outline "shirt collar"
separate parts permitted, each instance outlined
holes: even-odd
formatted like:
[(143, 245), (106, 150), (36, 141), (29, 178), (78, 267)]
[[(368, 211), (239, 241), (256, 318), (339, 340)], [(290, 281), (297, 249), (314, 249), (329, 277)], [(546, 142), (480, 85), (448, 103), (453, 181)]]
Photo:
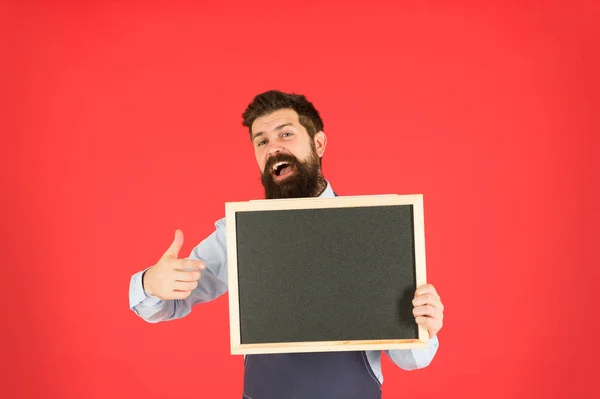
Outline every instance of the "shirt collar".
[(331, 198), (335, 197), (334, 191), (333, 190), (329, 182), (326, 180), (327, 185), (325, 189), (318, 197), (323, 198)]

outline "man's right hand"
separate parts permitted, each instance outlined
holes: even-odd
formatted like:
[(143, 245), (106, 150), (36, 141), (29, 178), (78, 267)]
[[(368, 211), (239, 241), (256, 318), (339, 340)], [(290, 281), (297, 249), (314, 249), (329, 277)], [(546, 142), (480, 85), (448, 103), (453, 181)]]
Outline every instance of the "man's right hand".
[(146, 293), (165, 300), (180, 299), (184, 299), (190, 296), (193, 289), (198, 286), (198, 281), (201, 277), (200, 270), (204, 270), (206, 266), (204, 262), (188, 259), (178, 259), (179, 252), (183, 244), (184, 239), (182, 230), (176, 229), (174, 241), (157, 263), (145, 272), (143, 279), (143, 287)]

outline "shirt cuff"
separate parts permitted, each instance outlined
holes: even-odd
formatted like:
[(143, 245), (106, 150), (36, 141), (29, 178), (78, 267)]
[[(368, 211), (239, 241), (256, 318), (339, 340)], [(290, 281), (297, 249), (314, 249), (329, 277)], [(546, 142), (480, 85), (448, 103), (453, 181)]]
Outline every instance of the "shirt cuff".
[(429, 339), (428, 343), (428, 347), (423, 349), (416, 349), (412, 351), (417, 367), (417, 368), (421, 368), (425, 367), (429, 365), (433, 359), (438, 349), (439, 345), (439, 341), (437, 335)]
[(144, 274), (150, 267), (135, 274), (131, 277), (129, 294), (130, 308), (132, 309), (142, 303), (146, 306), (153, 306), (158, 305), (162, 301), (160, 298), (150, 295), (146, 293), (143, 287), (143, 281), (142, 279)]

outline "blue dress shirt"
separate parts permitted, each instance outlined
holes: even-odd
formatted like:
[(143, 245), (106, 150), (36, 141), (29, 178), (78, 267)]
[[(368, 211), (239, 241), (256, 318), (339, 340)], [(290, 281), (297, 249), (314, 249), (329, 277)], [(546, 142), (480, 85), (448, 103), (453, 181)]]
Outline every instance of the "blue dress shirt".
[[(130, 281), (129, 297), (130, 307), (135, 313), (146, 321), (152, 323), (177, 319), (188, 315), (194, 305), (216, 299), (227, 291), (227, 280), (226, 222), (224, 217), (215, 223), (215, 231), (195, 247), (188, 258), (205, 262), (206, 268), (203, 272), (197, 288), (184, 300), (162, 300), (146, 293), (143, 288), (142, 281), (143, 274), (147, 269), (141, 271), (133, 275)], [(439, 342), (437, 336), (429, 340), (429, 346), (423, 349), (389, 350), (384, 351), (387, 355), (396, 365), (405, 370), (413, 370), (423, 368), (429, 365), (438, 350)], [(372, 369), (381, 383), (383, 383), (383, 377), (381, 367), (381, 350), (365, 352)], [(328, 181), (327, 186), (320, 196), (325, 198), (334, 197), (335, 195)]]

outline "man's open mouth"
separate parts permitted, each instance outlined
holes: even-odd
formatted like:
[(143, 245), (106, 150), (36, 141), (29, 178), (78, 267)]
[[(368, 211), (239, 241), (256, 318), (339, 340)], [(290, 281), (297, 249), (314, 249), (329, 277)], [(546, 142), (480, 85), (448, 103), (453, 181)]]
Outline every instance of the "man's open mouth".
[(276, 181), (282, 180), (291, 175), (295, 171), (295, 167), (291, 162), (282, 161), (274, 164), (271, 170), (273, 176)]

